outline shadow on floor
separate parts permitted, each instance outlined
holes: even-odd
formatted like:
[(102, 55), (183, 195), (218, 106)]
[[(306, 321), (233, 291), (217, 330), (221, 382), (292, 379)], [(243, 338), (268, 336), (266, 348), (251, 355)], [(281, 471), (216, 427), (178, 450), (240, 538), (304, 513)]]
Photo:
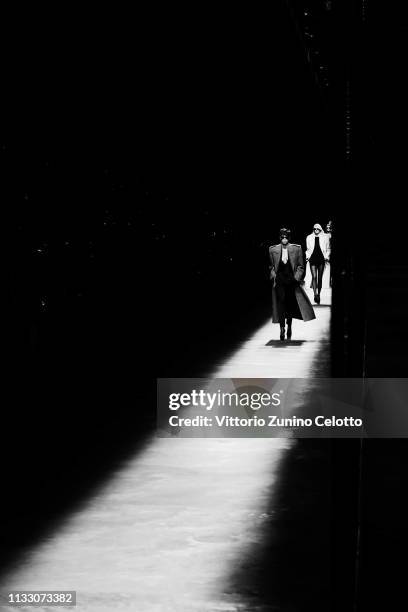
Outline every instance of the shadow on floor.
[(268, 341), (265, 346), (272, 346), (282, 348), (284, 348), (288, 346), (300, 346), (306, 342), (305, 340), (289, 340), (285, 339), (284, 341), (271, 339), (273, 340)]
[(305, 439), (296, 441), (295, 446), (285, 452), (278, 470), (278, 479), (270, 493), (269, 507), (264, 511), (262, 527), (264, 531), (262, 545), (255, 545), (243, 555), (227, 582), (225, 593), (246, 605), (245, 610), (265, 609), (278, 610), (282, 612), (300, 612), (312, 610), (326, 612), (330, 609), (330, 532), (331, 500), (330, 441)]
[(361, 544), (361, 561), (359, 575), (359, 610), (366, 611), (378, 609), (387, 610), (396, 610), (401, 608), (401, 602), (406, 601), (406, 553), (408, 541), (408, 501), (406, 493), (408, 485), (408, 476), (406, 466), (406, 459), (408, 452), (408, 439), (372, 439), (364, 440), (362, 470), (363, 480)]

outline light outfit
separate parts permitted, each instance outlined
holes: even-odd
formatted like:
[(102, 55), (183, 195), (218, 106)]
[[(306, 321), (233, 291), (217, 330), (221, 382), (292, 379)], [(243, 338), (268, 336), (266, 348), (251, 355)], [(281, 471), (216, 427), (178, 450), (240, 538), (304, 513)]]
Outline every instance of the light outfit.
[[(329, 260), (331, 252), (330, 241), (330, 235), (323, 232), (320, 232), (318, 236), (321, 251), (325, 260)], [(312, 256), (315, 246), (315, 242), (316, 234), (313, 232), (307, 236), (306, 241), (306, 259), (309, 260)]]
[[(318, 251), (321, 252), (323, 261), (320, 263), (324, 264), (324, 271), (322, 281), (322, 289), (326, 289), (330, 288), (330, 281), (331, 273), (329, 259), (330, 261), (331, 249), (331, 234), (327, 234), (322, 231), (318, 234), (320, 250)], [(306, 272), (304, 280), (306, 288), (312, 287), (312, 277), (310, 268), (310, 264), (315, 265), (312, 257), (316, 241), (316, 235), (313, 231), (306, 239), (306, 244), (307, 248), (306, 253), (306, 259), (309, 260), (306, 265)]]

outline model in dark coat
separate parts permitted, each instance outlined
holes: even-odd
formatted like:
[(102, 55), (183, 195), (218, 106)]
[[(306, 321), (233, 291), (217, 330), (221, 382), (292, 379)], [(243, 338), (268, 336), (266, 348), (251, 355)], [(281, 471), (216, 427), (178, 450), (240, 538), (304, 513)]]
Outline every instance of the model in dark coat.
[(287, 338), (290, 339), (292, 335), (292, 318), (308, 321), (315, 319), (315, 314), (311, 303), (300, 284), (304, 275), (304, 261), (301, 245), (289, 243), (290, 231), (283, 227), (280, 232), (280, 244), (269, 247), (270, 263), (270, 277), (273, 282), (272, 291), (272, 323), (279, 323), (281, 328), (280, 339), (285, 340), (285, 319), (287, 323)]

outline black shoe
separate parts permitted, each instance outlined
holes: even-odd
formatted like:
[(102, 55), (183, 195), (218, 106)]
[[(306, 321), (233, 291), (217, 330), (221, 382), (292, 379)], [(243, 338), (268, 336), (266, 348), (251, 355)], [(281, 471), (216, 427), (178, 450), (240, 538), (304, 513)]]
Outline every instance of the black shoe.
[(292, 330), (291, 326), (287, 326), (287, 338), (289, 341), (292, 337)]
[(281, 327), (280, 335), (280, 339), (282, 342), (285, 338), (285, 330), (284, 326), (283, 328)]
[(317, 293), (315, 293), (314, 296), (314, 301), (317, 305), (319, 297)]
[(316, 303), (319, 304), (320, 304), (320, 296), (318, 293), (316, 296)]

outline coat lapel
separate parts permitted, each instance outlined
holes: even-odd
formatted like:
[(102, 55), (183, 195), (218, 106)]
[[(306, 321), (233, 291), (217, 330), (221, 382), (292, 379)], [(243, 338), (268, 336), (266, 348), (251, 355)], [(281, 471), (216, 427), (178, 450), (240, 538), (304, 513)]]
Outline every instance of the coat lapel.
[(277, 271), (281, 257), (282, 246), (280, 245), (278, 245), (273, 251), (274, 259), (275, 271)]

